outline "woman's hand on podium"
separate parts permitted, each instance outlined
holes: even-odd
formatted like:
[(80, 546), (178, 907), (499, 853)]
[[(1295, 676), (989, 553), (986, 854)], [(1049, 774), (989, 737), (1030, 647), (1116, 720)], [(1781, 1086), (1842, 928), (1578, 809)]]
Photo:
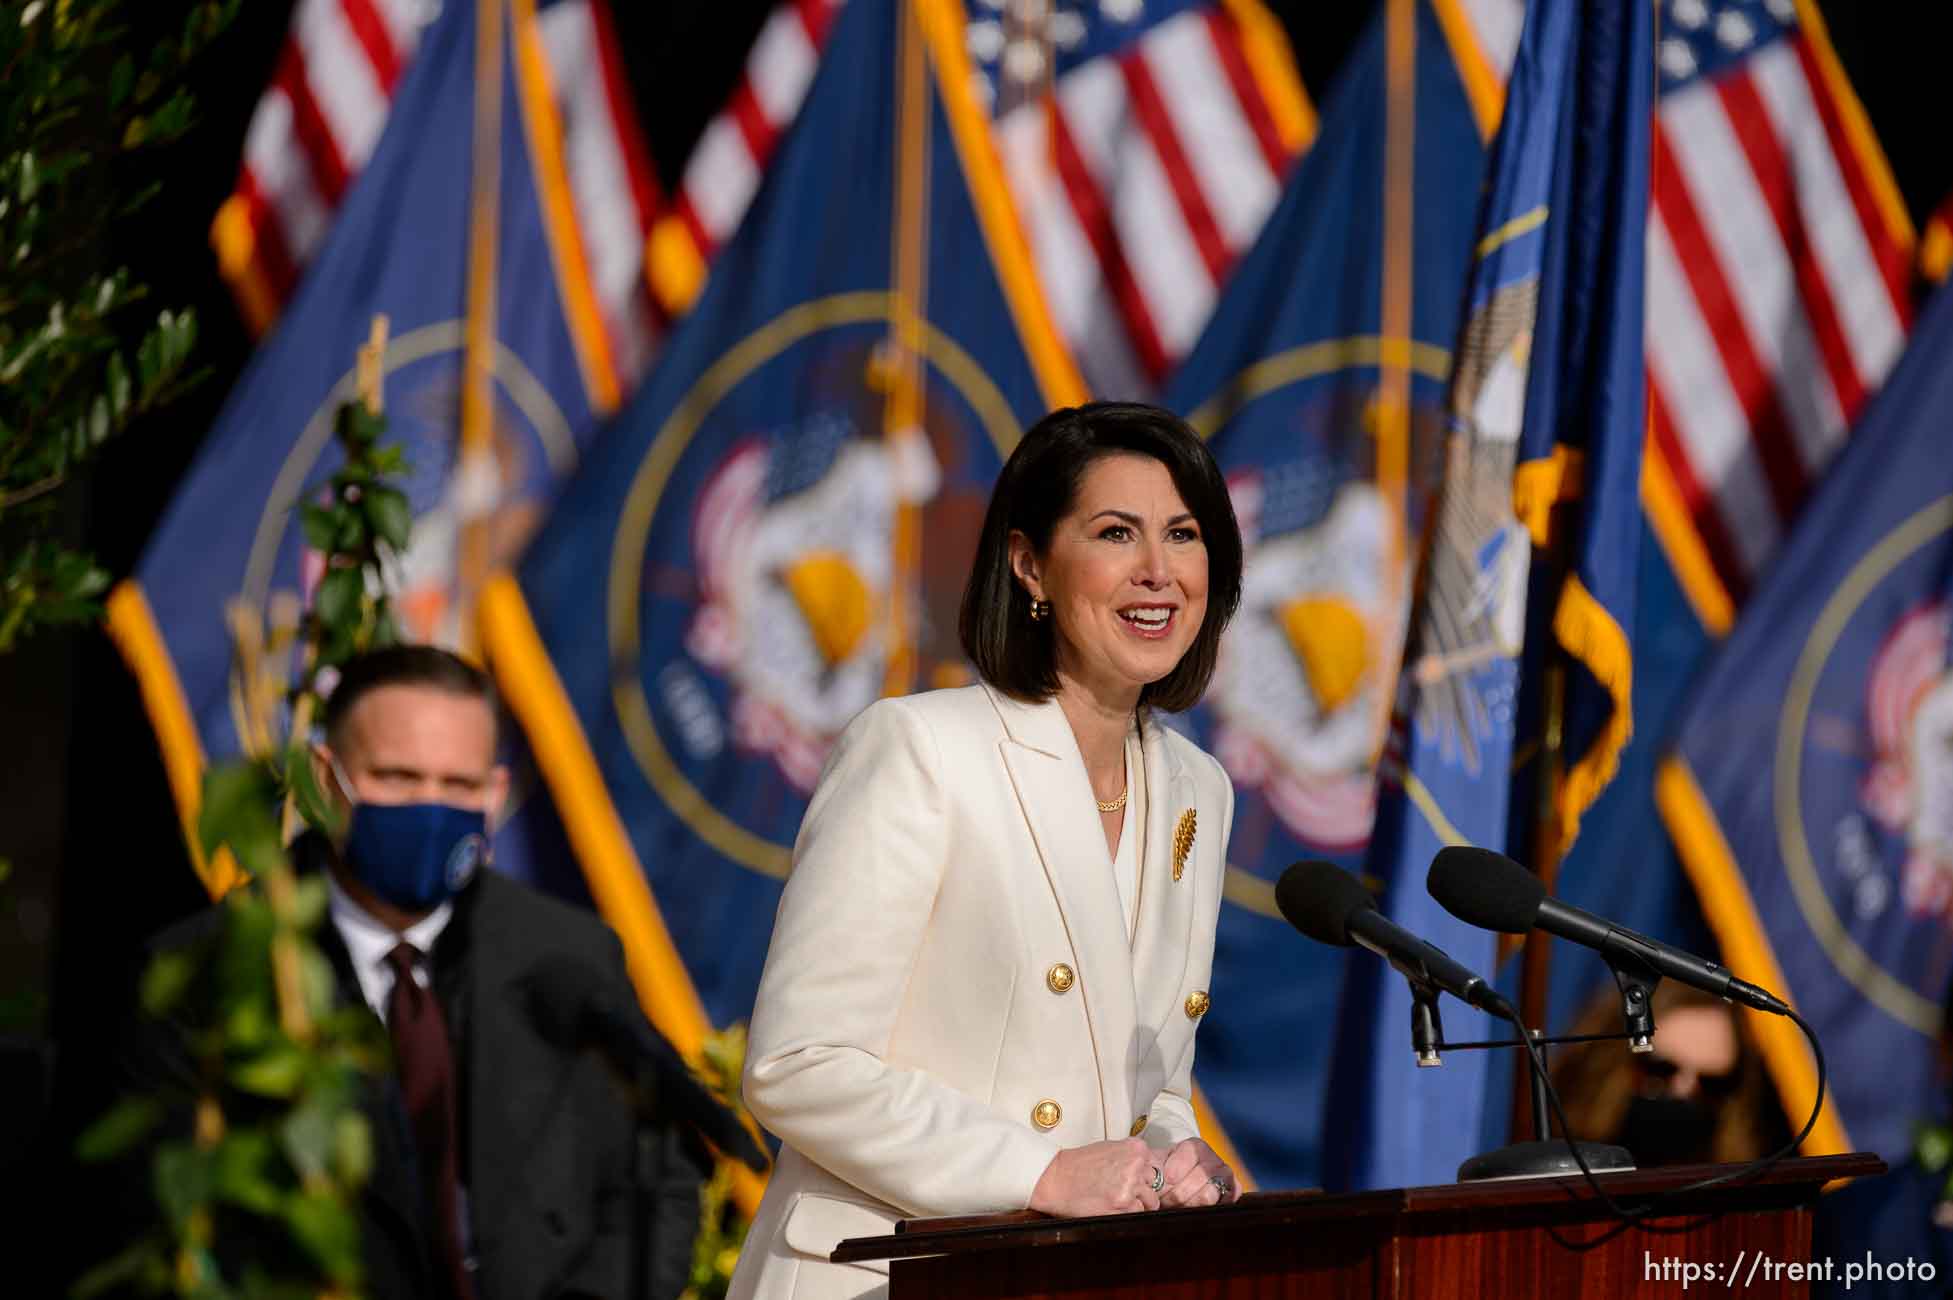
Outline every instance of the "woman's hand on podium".
[(1035, 1187), (1029, 1208), (1057, 1217), (1080, 1217), (1158, 1209), (1162, 1194), (1155, 1186), (1168, 1187), (1161, 1157), (1139, 1137), (1099, 1142), (1061, 1150), (1044, 1171)]
[(1229, 1203), (1238, 1199), (1241, 1193), (1237, 1178), (1223, 1159), (1200, 1138), (1189, 1138), (1178, 1143), (1164, 1155), (1164, 1184), (1158, 1203), (1164, 1208), (1206, 1206)]

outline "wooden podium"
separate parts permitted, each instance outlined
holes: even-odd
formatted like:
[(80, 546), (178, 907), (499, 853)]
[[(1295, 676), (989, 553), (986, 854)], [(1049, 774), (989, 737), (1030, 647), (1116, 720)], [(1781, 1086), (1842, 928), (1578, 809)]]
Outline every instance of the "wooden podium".
[[(893, 1235), (842, 1241), (831, 1257), (838, 1262), (890, 1259), (890, 1300), (996, 1297), (1247, 1297), (1292, 1300), (1320, 1297), (1417, 1298), (1554, 1295), (1671, 1296), (1739, 1291), (1747, 1298), (1808, 1295), (1810, 1282), (1785, 1265), (1810, 1263), (1812, 1206), (1831, 1180), (1882, 1173), (1886, 1166), (1875, 1155), (1854, 1154), (1783, 1161), (1758, 1180), (1691, 1193), (1643, 1225), (1621, 1229), (1582, 1179), (1546, 1178), (1331, 1195), (1299, 1192), (1248, 1195), (1232, 1206), (1070, 1220), (1052, 1219), (1026, 1212), (975, 1218), (906, 1220)], [(1599, 1175), (1615, 1200), (1630, 1202), (1734, 1168), (1694, 1166)]]

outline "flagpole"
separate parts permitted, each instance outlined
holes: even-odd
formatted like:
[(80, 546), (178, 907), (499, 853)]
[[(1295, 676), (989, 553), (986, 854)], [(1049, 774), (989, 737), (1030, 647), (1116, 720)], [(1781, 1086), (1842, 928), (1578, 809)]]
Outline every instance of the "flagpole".
[[(1559, 788), (1563, 770), (1564, 716), (1566, 676), (1565, 662), (1548, 628), (1540, 744), (1536, 759), (1539, 765), (1533, 834), (1535, 871), (1549, 894), (1554, 889), (1563, 848), (1558, 831)], [(1535, 928), (1523, 940), (1519, 1009), (1525, 1026), (1544, 1030), (1548, 1007), (1548, 982), (1551, 950), (1549, 936)], [(1514, 1138), (1534, 1125), (1533, 1090), (1529, 1069), (1516, 1069), (1513, 1076), (1509, 1131)], [(1555, 529), (1549, 562), (1553, 579), (1546, 589), (1555, 593), (1564, 579), (1564, 559), (1561, 532)], [(1551, 1134), (1535, 1131), (1532, 1138), (1545, 1142)]]
[[(1409, 627), (1408, 575), (1413, 566), (1409, 500), (1411, 341), (1413, 326), (1413, 189), (1416, 154), (1416, 9), (1414, 0), (1389, 0), (1386, 12), (1386, 93), (1383, 250), (1379, 313), (1378, 389), (1371, 409), (1376, 484), (1390, 507), (1382, 611), (1369, 630), (1372, 645), (1397, 647), (1383, 658), (1386, 664), (1398, 664)], [(1385, 749), (1396, 692), (1395, 674), (1386, 667), (1372, 722), (1373, 759)]]
[[(494, 355), (498, 332), (499, 195), (501, 179), (504, 0), (477, 0), (477, 15), (469, 209), (468, 271), (456, 479), (466, 484), (492, 455), (494, 431)], [(492, 536), (485, 516), (463, 510), (454, 584), (458, 595), (479, 592), (490, 568)], [(473, 618), (468, 610), (460, 610), (460, 632), (467, 650), (477, 652)]]
[(882, 694), (905, 695), (916, 687), (918, 615), (915, 606), (922, 547), (921, 505), (909, 492), (916, 465), (928, 456), (924, 422), (926, 377), (920, 325), (927, 313), (927, 261), (925, 250), (929, 196), (929, 101), (925, 47), (917, 14), (910, 3), (897, 5), (897, 97), (894, 140), (895, 174), (890, 277), (894, 307), (877, 377), (885, 386), (883, 434), (885, 448), (899, 468), (886, 622), (889, 647)]

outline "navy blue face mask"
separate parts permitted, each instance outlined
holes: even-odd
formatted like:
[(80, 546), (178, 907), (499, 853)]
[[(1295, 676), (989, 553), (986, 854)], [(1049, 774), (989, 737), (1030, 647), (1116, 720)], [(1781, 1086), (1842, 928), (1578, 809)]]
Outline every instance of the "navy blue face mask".
[(486, 812), (439, 803), (383, 804), (356, 802), (353, 807), (341, 856), (360, 881), (384, 901), (409, 913), (431, 911), (466, 886), (489, 855)]
[(389, 805), (361, 803), (353, 808), (343, 854), (356, 876), (382, 900), (409, 912), (428, 912), (463, 888), (488, 856), (486, 813), (439, 803)]

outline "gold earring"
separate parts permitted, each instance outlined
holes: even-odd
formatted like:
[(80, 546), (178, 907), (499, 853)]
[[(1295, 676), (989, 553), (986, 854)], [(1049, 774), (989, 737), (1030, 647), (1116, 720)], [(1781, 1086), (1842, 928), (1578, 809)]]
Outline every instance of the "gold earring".
[(1033, 598), (1030, 604), (1029, 616), (1032, 622), (1042, 621), (1049, 615), (1051, 607), (1048, 600)]

